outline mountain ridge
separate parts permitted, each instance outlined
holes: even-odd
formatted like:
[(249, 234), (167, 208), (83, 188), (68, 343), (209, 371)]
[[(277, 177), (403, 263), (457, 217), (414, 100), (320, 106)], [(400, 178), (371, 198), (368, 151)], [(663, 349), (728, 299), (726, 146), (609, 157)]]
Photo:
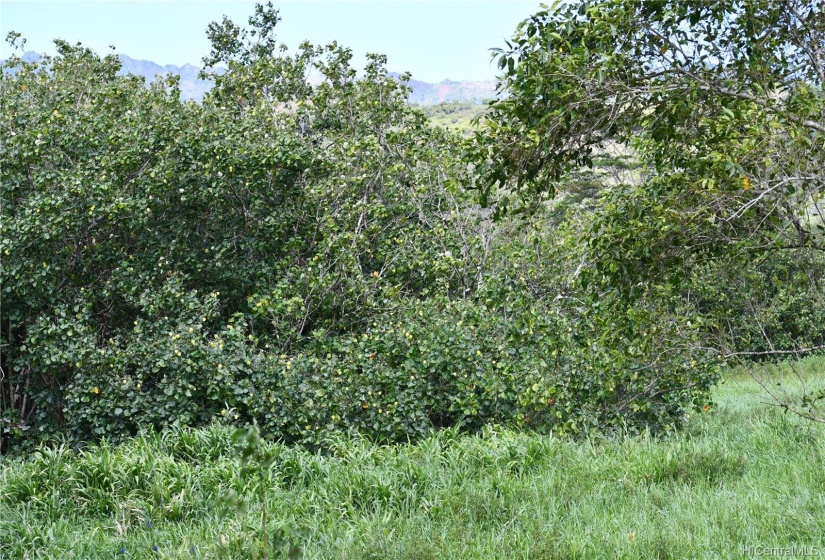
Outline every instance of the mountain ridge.
[[(458, 81), (447, 79), (434, 83), (414, 79), (410, 79), (408, 84), (412, 89), (409, 98), (410, 103), (425, 105), (433, 105), (441, 103), (458, 102), (479, 104), (496, 96), (496, 82), (492, 80)], [(153, 81), (157, 75), (171, 74), (180, 76), (181, 99), (201, 101), (206, 93), (212, 86), (212, 81), (198, 79), (200, 68), (189, 63), (179, 66), (171, 64), (161, 65), (153, 61), (133, 58), (125, 54), (118, 54), (122, 66), (120, 75), (132, 74), (143, 77), (149, 82)], [(28, 51), (21, 57), (26, 61), (36, 61), (42, 56), (33, 51)], [(390, 72), (390, 76), (399, 77), (400, 73)]]

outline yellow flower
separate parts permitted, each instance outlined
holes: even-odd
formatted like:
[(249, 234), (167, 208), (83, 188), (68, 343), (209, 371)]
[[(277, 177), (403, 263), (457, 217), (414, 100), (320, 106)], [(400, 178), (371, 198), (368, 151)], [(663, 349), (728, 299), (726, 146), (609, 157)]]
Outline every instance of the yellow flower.
[(99, 394), (99, 389), (96, 385), (94, 388), (93, 386), (92, 392), (96, 394)]
[(751, 188), (749, 177), (745, 176), (743, 179), (743, 184), (742, 186), (743, 190), (747, 190)]

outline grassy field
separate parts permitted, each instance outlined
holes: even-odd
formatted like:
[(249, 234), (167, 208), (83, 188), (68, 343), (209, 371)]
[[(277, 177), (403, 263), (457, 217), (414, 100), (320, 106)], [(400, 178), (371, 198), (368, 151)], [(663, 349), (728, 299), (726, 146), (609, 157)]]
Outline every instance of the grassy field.
[(428, 118), (431, 124), (457, 131), (462, 134), (468, 135), (474, 128), (472, 122), (473, 119), (483, 114), (488, 108), (486, 104), (478, 104), (463, 102), (448, 102), (432, 105), (416, 105), (416, 108), (423, 112)]
[[(825, 555), (825, 427), (790, 415), (767, 403), (761, 388), (742, 373), (731, 375), (716, 391), (717, 406), (691, 418), (687, 431), (663, 440), (647, 438), (595, 439), (577, 443), (547, 436), (492, 429), (478, 437), (442, 432), (413, 446), (383, 447), (345, 439), (331, 443), (327, 455), (280, 446), (273, 447), (277, 456), (265, 492), (270, 528), (286, 524), (297, 530), (288, 538), (303, 549), (304, 558), (402, 558), (406, 559), (479, 558), (523, 559), (756, 558), (772, 548), (775, 557), (802, 557), (802, 553)], [(64, 450), (42, 451), (22, 463), (7, 460), (0, 468), (0, 558), (262, 558), (258, 542), (261, 514), (256, 478), (241, 474), (228, 429), (217, 426), (209, 429), (148, 435), (121, 446), (100, 445), (79, 453)], [(252, 503), (244, 512), (221, 513), (217, 499), (232, 489)], [(815, 359), (805, 363), (807, 375), (813, 378), (825, 370), (825, 360)]]

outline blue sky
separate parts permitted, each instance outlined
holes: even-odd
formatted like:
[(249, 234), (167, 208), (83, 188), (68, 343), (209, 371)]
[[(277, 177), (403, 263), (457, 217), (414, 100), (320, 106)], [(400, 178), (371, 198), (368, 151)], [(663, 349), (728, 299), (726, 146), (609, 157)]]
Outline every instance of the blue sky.
[[(353, 49), (356, 64), (360, 65), (366, 52), (380, 52), (389, 56), (388, 69), (395, 71), (410, 71), (414, 78), (425, 81), (494, 79), (497, 70), (490, 62), (489, 48), (504, 46), (504, 40), (511, 37), (517, 24), (539, 8), (539, 0), (475, 1), (293, 1), (272, 2), (280, 10), (279, 39), (293, 49), (304, 39), (320, 44), (334, 40)], [(0, 0), (0, 30), (4, 39), (10, 29), (21, 33), (27, 40), (26, 49), (53, 54), (52, 39), (57, 38), (83, 43), (102, 54), (114, 43), (117, 52), (163, 64), (200, 64), (201, 58), (210, 52), (205, 30), (208, 23), (227, 15), (235, 22), (244, 24), (254, 8), (254, 1), (48, 1)], [(3, 42), (0, 58), (8, 56), (10, 48)]]

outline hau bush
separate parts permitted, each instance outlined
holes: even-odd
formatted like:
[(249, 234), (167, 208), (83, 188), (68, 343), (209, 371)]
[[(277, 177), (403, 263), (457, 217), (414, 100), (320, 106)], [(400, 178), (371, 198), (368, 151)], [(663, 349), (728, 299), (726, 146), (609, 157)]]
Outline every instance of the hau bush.
[[(565, 431), (607, 427), (660, 428), (676, 424), (707, 384), (683, 382), (690, 369), (675, 357), (638, 370), (654, 347), (628, 325), (656, 324), (654, 310), (640, 312), (617, 329), (600, 299), (578, 308), (552, 297), (572, 272), (561, 265), (575, 257), (552, 243), (552, 231), (529, 242), (472, 203), (473, 169), (461, 160), (462, 139), (429, 125), (424, 116), (406, 104), (406, 79), (388, 76), (382, 56), (370, 56), (362, 77), (349, 65), (350, 51), (334, 44), (323, 48), (305, 44), (292, 56), (277, 50), (270, 36), (277, 17), (271, 10), (256, 21), (267, 40), (251, 42), (233, 25), (209, 27), (215, 48), (208, 62), (227, 64), (202, 104), (181, 103), (174, 77), (147, 86), (134, 76), (118, 76), (118, 59), (58, 41), (57, 56), (30, 63), (13, 57), (4, 66), (0, 99), (2, 210), (2, 425), (6, 443), (65, 437), (75, 441), (132, 435), (144, 426), (199, 425), (220, 414), (240, 424), (255, 420), (274, 437), (319, 445), (333, 431), (356, 430), (384, 441), (402, 441), (450, 424), (472, 431), (487, 423), (512, 423)], [(309, 72), (320, 73), (324, 80), (310, 87)], [(630, 341), (633, 353), (614, 346)], [(530, 271), (526, 280), (513, 266)], [(546, 248), (536, 254), (530, 242)]]

